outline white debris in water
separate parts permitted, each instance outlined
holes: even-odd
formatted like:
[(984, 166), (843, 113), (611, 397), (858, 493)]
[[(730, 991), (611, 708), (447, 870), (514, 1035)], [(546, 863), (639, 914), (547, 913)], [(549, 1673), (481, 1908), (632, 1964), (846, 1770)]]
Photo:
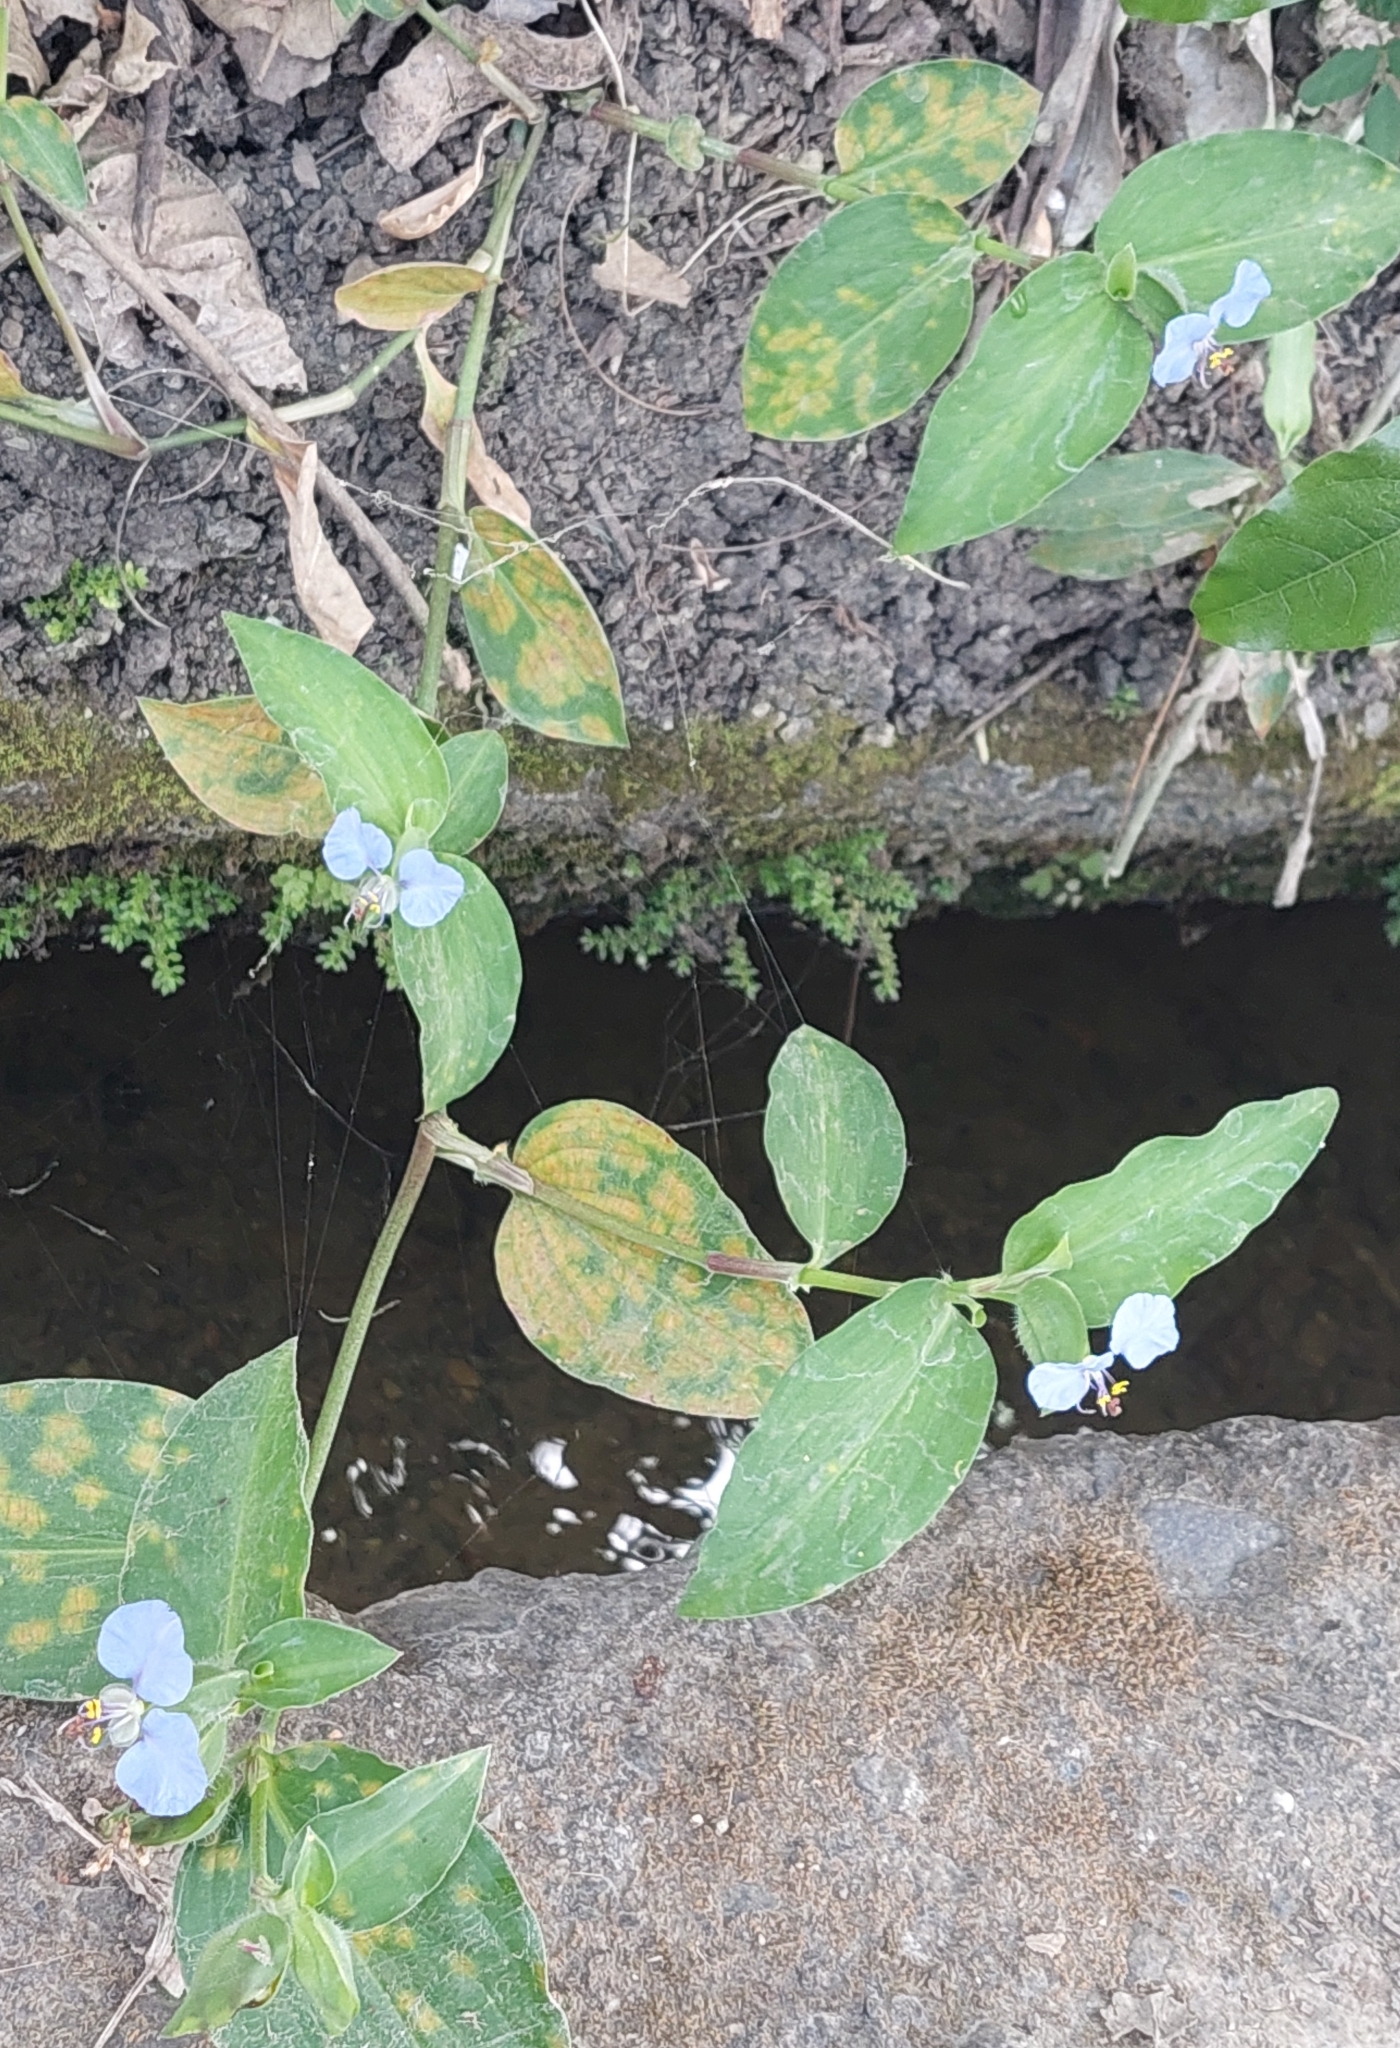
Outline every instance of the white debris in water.
[(581, 1520), (580, 1516), (567, 1507), (559, 1506), (553, 1510), (552, 1519), (557, 1523), (564, 1525), (581, 1526)]
[(529, 1452), (529, 1461), (537, 1476), (546, 1483), (560, 1490), (568, 1490), (578, 1487), (578, 1477), (568, 1467), (565, 1457), (567, 1445), (564, 1439), (547, 1438), (536, 1443)]
[(509, 1461), (496, 1447), (486, 1442), (463, 1437), (465, 1438), (450, 1441), (448, 1448), (459, 1451), (472, 1451), (482, 1453), (502, 1469), (509, 1469)]

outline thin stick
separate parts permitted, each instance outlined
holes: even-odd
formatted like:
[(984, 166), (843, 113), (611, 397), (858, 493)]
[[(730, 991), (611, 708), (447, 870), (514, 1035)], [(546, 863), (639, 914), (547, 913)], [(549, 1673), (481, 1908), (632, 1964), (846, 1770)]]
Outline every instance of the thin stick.
[(663, 519), (649, 530), (660, 532), (684, 510), (686, 506), (702, 495), (738, 486), (757, 486), (783, 488), (803, 498), (878, 546), (886, 558), (943, 586), (963, 590), (971, 588), (966, 582), (941, 574), (911, 555), (896, 555), (889, 540), (850, 514), (799, 483), (785, 477), (769, 475), (719, 477), (698, 485), (684, 496)]
[[(345, 484), (320, 460), (317, 467), (316, 486), (374, 559), (415, 625), (426, 631), (430, 609), (413, 579), (411, 571), (376, 524), (368, 516)], [(448, 645), (443, 651), (442, 662), (454, 686), (464, 692), (471, 690), (475, 679), (464, 654)]]
[(1182, 685), (1187, 675), (1200, 640), (1200, 625), (1193, 623), (1188, 642), (1141, 751), (1130, 782), (1124, 806), (1124, 822), (1132, 809), (1133, 800), (1154, 748)]
[(1092, 642), (1093, 634), (1084, 633), (1063, 644), (1049, 659), (994, 701), (993, 705), (963, 728), (949, 744), (949, 751), (955, 750), (974, 738), (1008, 710), (1067, 664)]

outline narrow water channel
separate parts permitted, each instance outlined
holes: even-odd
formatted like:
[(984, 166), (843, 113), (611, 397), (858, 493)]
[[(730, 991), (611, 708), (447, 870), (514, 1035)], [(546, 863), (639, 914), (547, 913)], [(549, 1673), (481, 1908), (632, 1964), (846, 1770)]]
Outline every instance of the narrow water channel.
[[(1105, 1170), (1142, 1137), (1203, 1130), (1234, 1102), (1328, 1081), (1343, 1095), (1332, 1144), (1270, 1225), (1182, 1297), (1182, 1349), (1132, 1386), (1117, 1429), (1187, 1428), (1234, 1413), (1363, 1418), (1400, 1410), (1400, 956), (1385, 944), (1374, 907), (1323, 904), (1284, 915), (1216, 906), (1182, 921), (1149, 908), (1008, 924), (953, 913), (902, 935), (903, 1000), (856, 1005), (855, 1044), (887, 1074), (908, 1125), (911, 1166), (905, 1201), (860, 1259), (872, 1274), (990, 1270), (1007, 1223), (1059, 1183)], [(319, 1394), (363, 1262), (411, 1136), (417, 1074), (408, 1013), (368, 962), (331, 977), (300, 952), (282, 957), (268, 987), (247, 981), (256, 946), (214, 936), (187, 949), (188, 983), (175, 998), (156, 997), (134, 958), (66, 946), (46, 961), (0, 965), (0, 1324), (5, 1378), (87, 1373), (163, 1381), (193, 1394), (296, 1329), (308, 1388)], [(682, 1537), (695, 1520), (642, 1497), (704, 1476), (715, 1448), (706, 1427), (577, 1384), (531, 1350), (500, 1303), (490, 1264), (498, 1197), (439, 1167), (390, 1280), (319, 1505), (314, 1587), (349, 1610), (404, 1587), (497, 1564), (532, 1572), (618, 1568), (606, 1537), (621, 1514)], [(513, 1136), (538, 1108), (577, 1095), (610, 1095), (658, 1119), (706, 1158), (777, 1256), (801, 1250), (781, 1217), (761, 1153), (764, 1075), (784, 1030), (800, 1019), (841, 1032), (851, 989), (848, 963), (803, 933), (770, 929), (764, 1002), (584, 958), (573, 931), (557, 927), (525, 944), (525, 998), (516, 1046), (461, 1114), (463, 1126), (490, 1143)], [(1009, 1333), (990, 1327), (1018, 1428), (1045, 1430), (1029, 1410)], [(578, 1486), (560, 1493), (531, 1470), (530, 1447), (557, 1438)]]

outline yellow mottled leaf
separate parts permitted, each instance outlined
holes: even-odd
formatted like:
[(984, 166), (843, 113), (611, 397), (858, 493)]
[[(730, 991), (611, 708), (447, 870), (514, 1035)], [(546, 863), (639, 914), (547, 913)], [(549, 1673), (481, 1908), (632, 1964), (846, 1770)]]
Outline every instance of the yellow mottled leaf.
[(437, 263), (405, 263), (371, 271), (341, 286), (335, 293), (335, 307), (342, 320), (351, 320), (376, 331), (401, 332), (421, 326), (450, 312), (467, 295), (480, 290), (487, 281), (485, 272), (462, 264)]
[(167, 759), (198, 798), (219, 816), (244, 831), (269, 836), (297, 836), (318, 839), (328, 830), (333, 813), (321, 778), (292, 750), (254, 696), (235, 696), (179, 706), (163, 700), (141, 699), (143, 713)]

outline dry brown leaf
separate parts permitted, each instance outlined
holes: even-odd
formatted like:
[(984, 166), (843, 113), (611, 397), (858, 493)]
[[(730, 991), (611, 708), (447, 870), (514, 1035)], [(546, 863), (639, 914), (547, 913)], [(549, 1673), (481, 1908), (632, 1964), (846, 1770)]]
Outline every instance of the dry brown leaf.
[(33, 94), (38, 95), (49, 82), (48, 68), (22, 8), (11, 6), (9, 13), (8, 70), (10, 74), (24, 78)]
[(124, 19), (122, 41), (107, 71), (108, 82), (115, 93), (126, 96), (142, 94), (155, 82), (176, 67), (172, 58), (150, 58), (150, 45), (162, 34), (159, 25), (140, 12), (132, 0), (128, 0)]
[(755, 37), (770, 41), (780, 41), (784, 30), (785, 0), (749, 0), (749, 12), (751, 29)]
[(287, 510), (289, 525), (289, 552), (294, 584), (300, 604), (321, 638), (344, 653), (353, 654), (375, 621), (349, 573), (333, 553), (319, 519), (314, 493), (318, 458), (316, 443), (287, 441), (272, 457), (273, 473)]
[(377, 224), (383, 232), (399, 240), (417, 240), (435, 232), (458, 212), (477, 192), (484, 172), (486, 143), (492, 133), (515, 116), (515, 110), (508, 106), (494, 112), (483, 125), (472, 162), (452, 179), (380, 215)]
[(692, 293), (691, 283), (662, 259), (640, 245), (629, 235), (624, 233), (608, 243), (603, 261), (591, 267), (594, 281), (605, 289), (619, 292), (625, 301), (658, 302), (684, 308), (690, 304)]
[[(209, 178), (172, 152), (168, 156), (145, 269), (162, 289), (195, 305), (195, 323), (255, 385), (271, 390), (306, 391), (306, 372), (289, 339), (284, 322), (266, 305), (253, 249), (233, 207)], [(100, 254), (68, 228), (41, 238), (55, 284), (75, 321), (115, 363), (138, 368), (145, 358), (145, 337), (135, 315), (141, 300), (105, 264)], [(132, 253), (131, 220), (137, 152), (125, 149), (89, 169), (90, 219), (127, 253)]]
[[(507, 471), (488, 454), (478, 424), (473, 419), (467, 466), (467, 479), (481, 503), (533, 531), (532, 508)], [(414, 349), (424, 384), (425, 396), (419, 423), (422, 432), (439, 454), (444, 450), (455, 401), (455, 386), (437, 367), (428, 351), (426, 334), (421, 331), (415, 336)]]
[[(439, 36), (431, 35), (418, 43), (403, 62), (386, 74), (366, 102), (360, 118), (388, 163), (397, 170), (411, 169), (446, 133), (456, 133), (470, 116), (505, 97), (480, 71)], [(606, 60), (597, 35), (570, 38), (548, 37), (503, 22), (490, 24), (489, 41), (494, 50), (493, 63), (526, 91), (577, 91), (601, 81)], [(458, 5), (444, 10), (442, 18), (468, 41), (484, 42), (481, 17)]]
[(351, 33), (355, 24), (339, 11), (334, 0), (272, 0), (270, 5), (250, 0), (199, 0), (200, 12), (230, 36), (252, 94), (282, 105), (298, 93), (325, 82), (331, 71), (330, 58)]

